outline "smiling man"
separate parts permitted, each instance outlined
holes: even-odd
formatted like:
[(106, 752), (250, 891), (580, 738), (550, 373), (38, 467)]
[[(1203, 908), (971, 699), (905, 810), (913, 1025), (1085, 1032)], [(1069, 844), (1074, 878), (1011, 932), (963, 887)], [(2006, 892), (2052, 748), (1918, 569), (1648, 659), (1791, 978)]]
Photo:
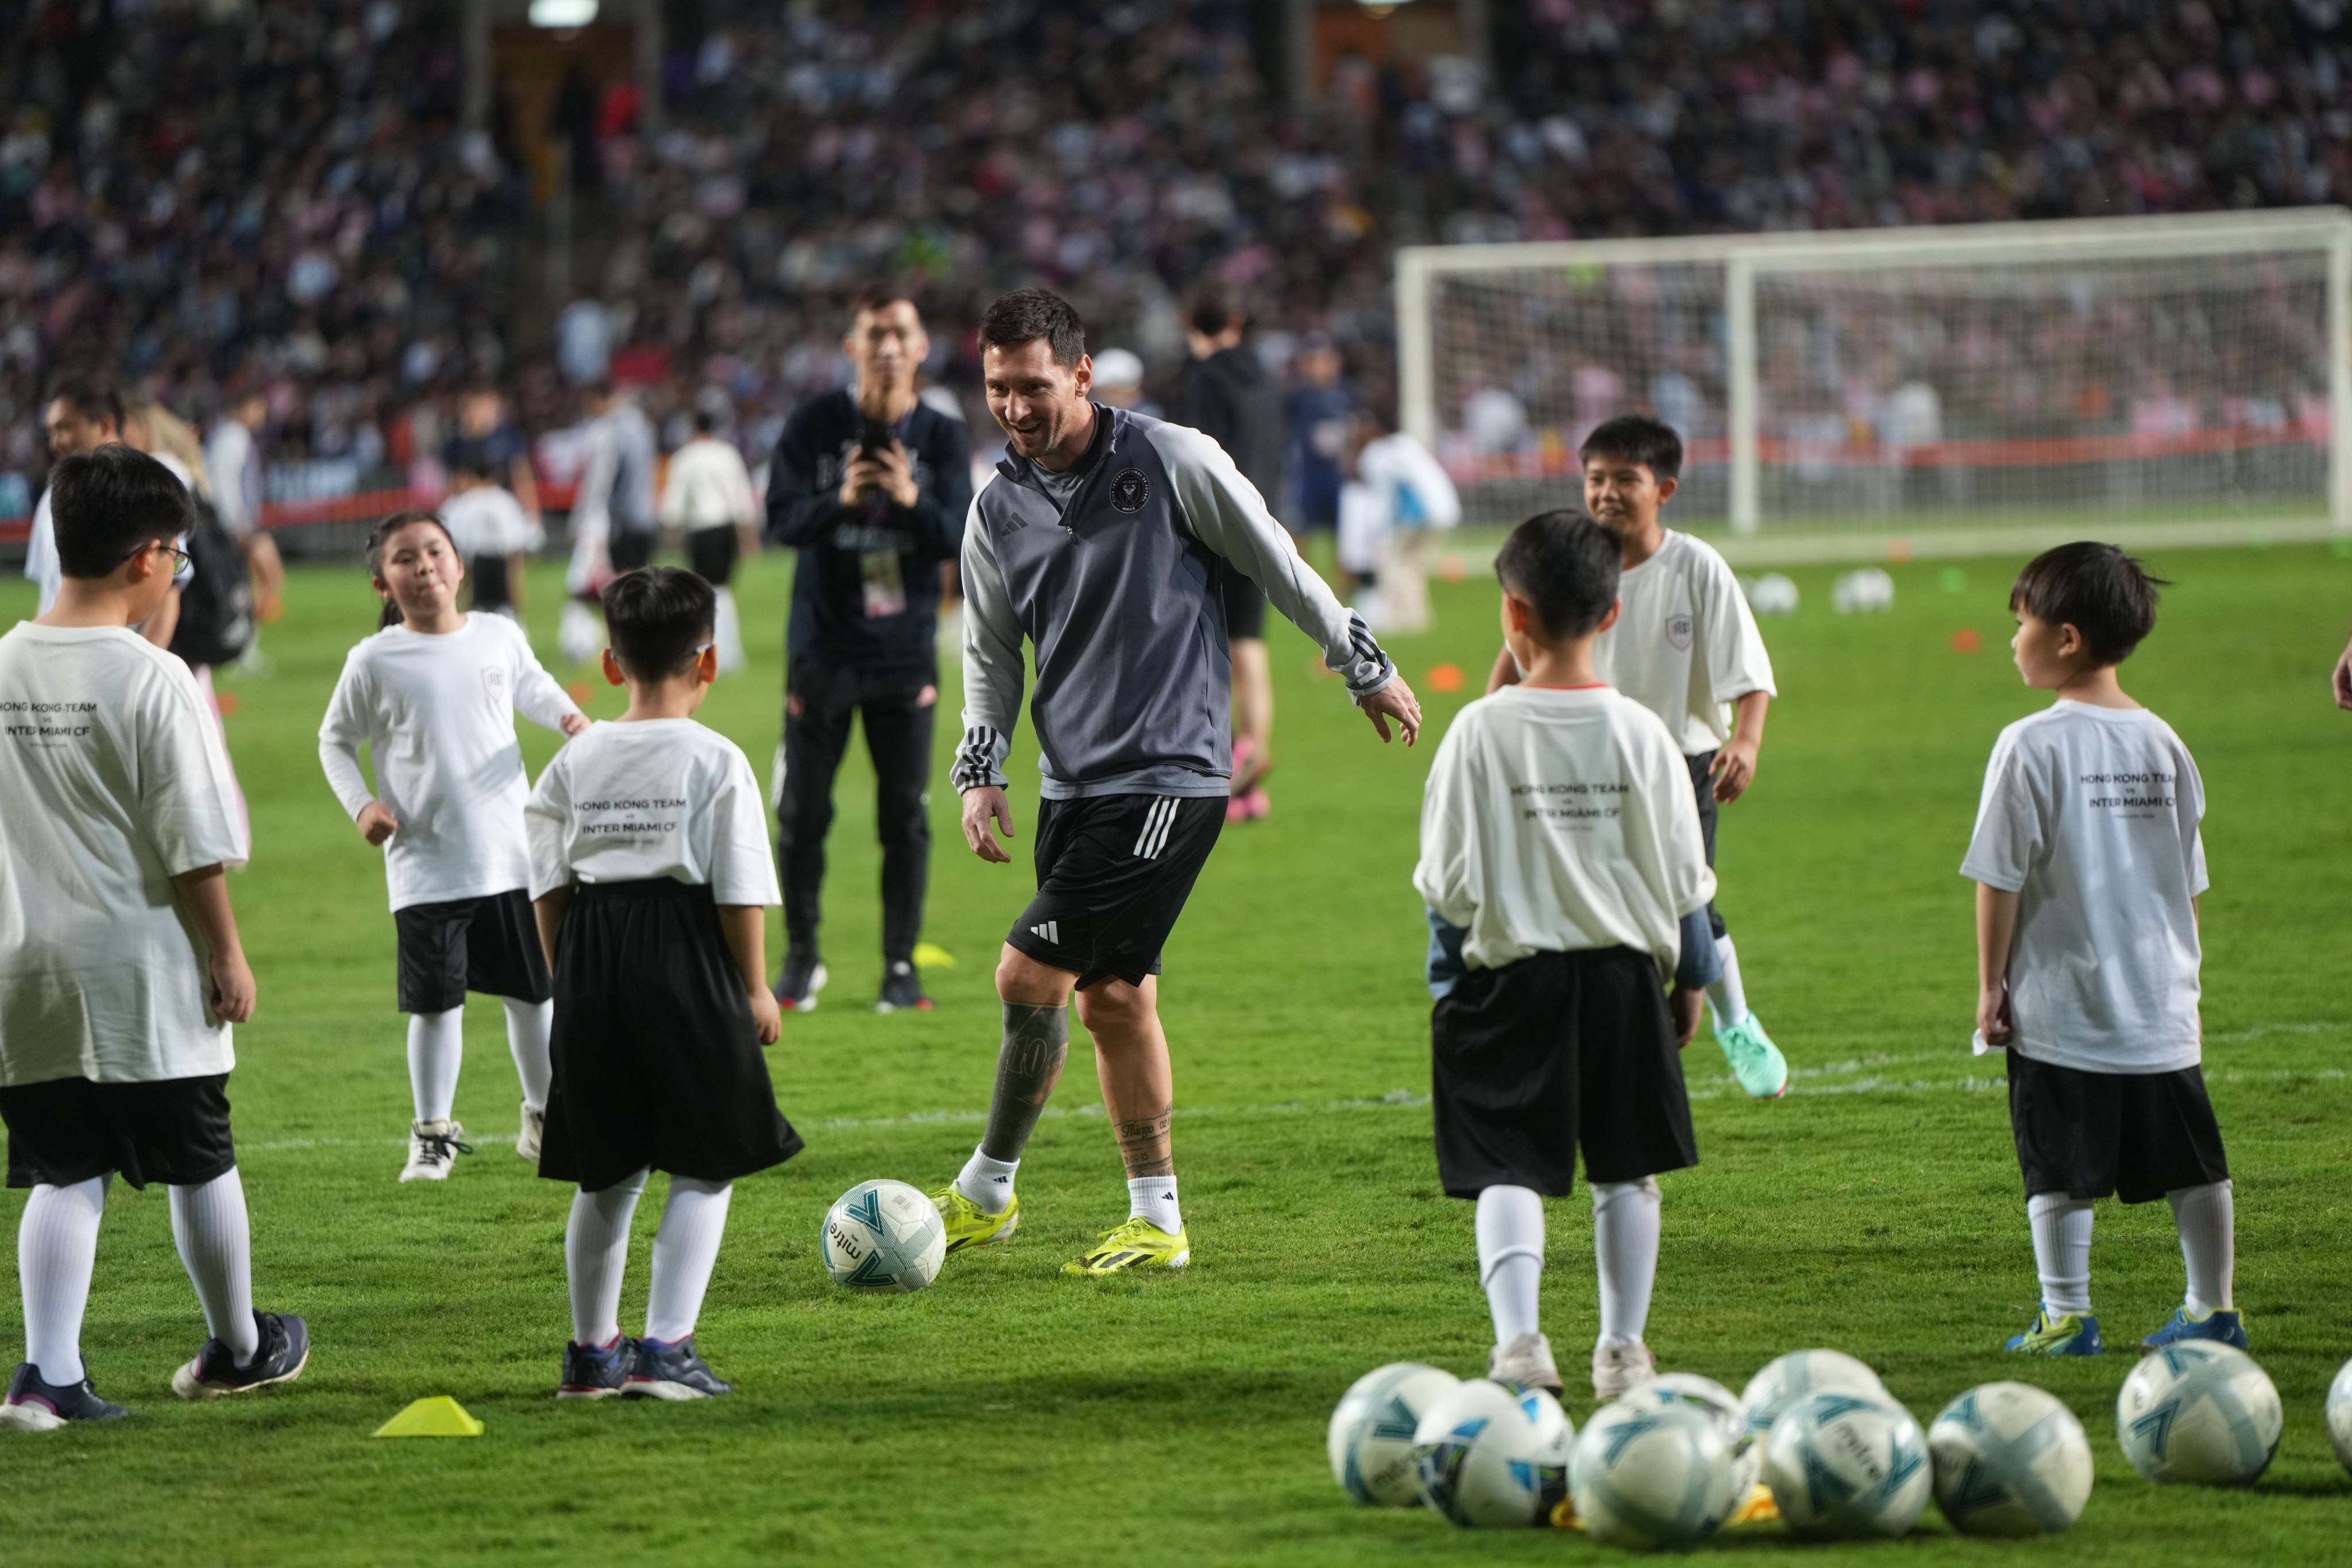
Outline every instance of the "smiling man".
[(1418, 701), (1366, 628), (1305, 563), (1263, 499), (1220, 447), (1201, 432), (1092, 402), (1092, 371), (1077, 311), (1050, 291), (1024, 289), (995, 300), (978, 331), (989, 409), (1009, 437), (1008, 455), (973, 503), (963, 542), (965, 732), (954, 769), (967, 844), (984, 861), (1008, 863), (1014, 826), (1003, 771), (1024, 689), (1023, 640), (1034, 644), (1038, 682), (1032, 705), (1042, 776), (1034, 855), (1038, 892), (1010, 931), (996, 973), (1004, 1032), (985, 1136), (955, 1182), (935, 1193), (951, 1251), (1010, 1237), (1020, 1218), (1013, 1182), (1022, 1152), (1066, 1060), (1071, 998), (1095, 1044), (1099, 1077), (1129, 1179), (1131, 1215), (1066, 1270), (1082, 1275), (1188, 1264), (1192, 1247), (1178, 1205), (1171, 1139), (1171, 1068), (1156, 1004), (1161, 950), (1223, 824), (1231, 774), (1231, 668), (1223, 587), (1238, 572), (1314, 641), (1384, 742), (1393, 721), (1410, 746), (1422, 722)]

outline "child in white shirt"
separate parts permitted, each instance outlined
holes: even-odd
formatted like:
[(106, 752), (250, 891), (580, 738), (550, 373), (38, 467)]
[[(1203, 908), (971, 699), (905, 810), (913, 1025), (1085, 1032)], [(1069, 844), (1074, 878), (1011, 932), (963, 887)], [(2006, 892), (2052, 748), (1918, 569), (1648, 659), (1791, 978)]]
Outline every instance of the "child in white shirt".
[[(377, 524), (368, 544), (369, 571), (386, 603), (386, 626), (350, 653), (320, 731), (320, 757), (329, 783), (368, 844), (384, 846), (387, 883), (397, 931), (398, 1006), (406, 1014), (414, 1118), (401, 1181), (446, 1179), (464, 1145), (464, 1127), (453, 1118), (467, 992), (500, 995), (523, 1094), (517, 1154), (536, 1163), (548, 1088), (549, 977), (525, 890), (530, 868), (521, 812), (529, 786), (514, 726), (515, 712), (571, 736), (589, 721), (538, 662), (522, 631), (507, 617), (457, 609), (464, 563), (451, 532), (432, 512), (400, 512)], [(370, 743), (377, 787), (371, 793), (358, 761), (361, 742)]]
[(450, 493), (444, 499), (439, 514), (450, 537), (467, 562), (467, 575), (472, 585), (470, 610), (497, 613), (520, 622), (522, 609), (524, 570), (529, 556), (544, 543), (544, 531), (510, 491), (499, 485), (489, 471), (489, 458), (471, 450), (457, 459), (450, 473)]
[(2058, 693), (2052, 707), (2006, 728), (1995, 745), (1963, 874), (1978, 883), (1979, 1051), (2006, 1047), (2011, 1111), (2043, 1300), (2033, 1325), (2006, 1342), (2012, 1352), (2094, 1355), (2104, 1349), (2087, 1289), (2094, 1200), (2113, 1194), (2128, 1205), (2165, 1195), (2175, 1212), (2189, 1281), (2183, 1306), (2142, 1344), (2210, 1339), (2244, 1349), (2247, 1336), (2232, 1300), (2232, 1191), (2220, 1131), (2202, 1078), (2197, 900), (2208, 886), (2200, 829), (2204, 800), (2196, 764), (2173, 730), (2123, 692), (2116, 670), (2154, 626), (2158, 583), (2116, 546), (2087, 542), (2057, 547), (2029, 563), (2012, 587), (2013, 658), (2028, 686)]

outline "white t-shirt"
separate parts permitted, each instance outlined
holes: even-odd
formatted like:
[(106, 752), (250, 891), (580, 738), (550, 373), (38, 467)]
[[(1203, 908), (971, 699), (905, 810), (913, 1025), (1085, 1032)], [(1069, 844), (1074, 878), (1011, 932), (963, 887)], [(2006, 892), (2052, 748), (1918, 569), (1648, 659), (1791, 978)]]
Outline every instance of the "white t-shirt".
[(124, 628), (65, 628), (20, 624), (0, 639), (0, 1084), (13, 1086), (75, 1077), (103, 1082), (149, 1081), (225, 1073), (234, 1067), (231, 1026), (210, 1013), (208, 975), (194, 925), (180, 911), (171, 878), (211, 865), (243, 865), (248, 854), (230, 766), (215, 721), (186, 664)]
[[(396, 625), (362, 640), (349, 654), (320, 731), (320, 758), (332, 789), (353, 818), (373, 799), (382, 799), (400, 826), (383, 847), (391, 908), (479, 897), (524, 888), (530, 869), (521, 816), (529, 784), (513, 722), (517, 712), (551, 730), (579, 710), (537, 660), (522, 630), (502, 616), (473, 613), (457, 632), (425, 635)], [(369, 742), (377, 787), (371, 792), (360, 768), (358, 747)]]
[(2191, 901), (2209, 886), (2200, 831), (2204, 801), (2197, 766), (2174, 731), (2146, 710), (2112, 710), (2063, 700), (2004, 729), (1993, 751), (1962, 876), (2021, 898), (2008, 976), (2015, 1048), (2027, 1057), (2063, 1067), (2110, 1073), (2155, 1073), (2193, 1066), (2200, 1059), (2200, 944)]
[(1650, 952), (1666, 973), (1679, 962), (1681, 917), (1704, 907), (1715, 893), (1685, 760), (1655, 716), (1606, 687), (1560, 690), (1514, 686), (1467, 705), (1455, 719), (1439, 747), (1425, 790), (1415, 889), (1444, 921), (1466, 929), (1463, 957), (1472, 968), (1496, 968), (1539, 951), (1570, 952), (1622, 945)]
[(1596, 639), (1593, 658), (1599, 677), (1662, 719), (1685, 755), (1697, 755), (1720, 748), (1732, 731), (1726, 705), (1757, 690), (1776, 694), (1770, 662), (1752, 613), (1727, 563), (1710, 545), (1688, 534), (1667, 529), (1658, 552), (1621, 576), (1622, 613), (1616, 625)]
[(657, 514), (662, 524), (694, 531), (755, 521), (754, 503), (749, 474), (740, 453), (732, 445), (709, 437), (698, 437), (679, 448), (669, 460)]
[(497, 485), (485, 485), (445, 498), (439, 512), (461, 554), (467, 557), (485, 556), (505, 557), (537, 550), (544, 542), (544, 530), (533, 523), (512, 493)]
[(746, 757), (730, 740), (690, 719), (604, 723), (570, 742), (542, 772), (528, 805), (531, 898), (574, 882), (592, 884), (666, 878), (691, 885), (709, 884), (719, 905), (779, 905), (782, 896), (766, 828), (767, 803)]

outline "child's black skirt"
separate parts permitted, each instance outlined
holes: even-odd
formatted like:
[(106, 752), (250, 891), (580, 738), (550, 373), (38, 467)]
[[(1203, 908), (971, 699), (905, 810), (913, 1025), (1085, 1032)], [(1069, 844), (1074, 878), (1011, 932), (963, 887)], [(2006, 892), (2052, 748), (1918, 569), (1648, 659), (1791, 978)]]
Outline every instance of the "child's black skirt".
[(565, 912), (557, 938), (551, 1041), (552, 1074), (539, 1173), (599, 1191), (646, 1167), (711, 1182), (729, 1181), (778, 1164), (801, 1150), (803, 1142), (780, 1111), (740, 978), (729, 952), (709, 887), (657, 879), (582, 886)]

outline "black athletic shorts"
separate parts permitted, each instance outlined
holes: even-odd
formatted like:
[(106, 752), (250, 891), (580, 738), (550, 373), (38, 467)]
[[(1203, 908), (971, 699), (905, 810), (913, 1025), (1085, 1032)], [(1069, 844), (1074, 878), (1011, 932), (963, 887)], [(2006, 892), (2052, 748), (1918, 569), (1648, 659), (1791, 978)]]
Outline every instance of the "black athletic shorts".
[(1160, 970), (1162, 949), (1222, 830), (1228, 797), (1223, 794), (1209, 797), (1117, 795), (1040, 802), (1034, 856), (1038, 891), (1008, 936), (1009, 944), (1038, 962), (1078, 974), (1079, 990), (1113, 976), (1137, 985)]
[[(1686, 756), (1696, 800), (1706, 861), (1711, 870), (1715, 865), (1718, 805), (1715, 797), (1712, 770), (1717, 752), (1711, 752)], [(1727, 934), (1727, 925), (1711, 899), (1706, 910), (1711, 934), (1719, 939)]]
[(433, 1014), (462, 1005), (468, 991), (540, 1004), (552, 997), (551, 975), (530, 899), (522, 889), (472, 899), (411, 905), (394, 911), (398, 958), (398, 1007), (406, 1014)]
[(657, 531), (651, 530), (612, 530), (607, 538), (607, 557), (613, 572), (617, 574), (646, 567), (652, 561), (659, 537)]
[(740, 542), (737, 530), (731, 524), (693, 530), (686, 535), (687, 552), (690, 569), (714, 587), (728, 586), (740, 558)]
[(1437, 1157), (1443, 1187), (1451, 1196), (1472, 1198), (1489, 1186), (1517, 1184), (1554, 1197), (1571, 1192), (1579, 1146), (1582, 1147), (1588, 1182), (1627, 1183), (1698, 1162), (1679, 1053), (1658, 968), (1651, 956), (1622, 946), (1570, 952), (1541, 952), (1498, 969), (1469, 969), (1433, 1007), (1433, 1095)]
[(2221, 1131), (2199, 1067), (2147, 1074), (2105, 1073), (2066, 1068), (2032, 1059), (2011, 1048), (2007, 1053), (2009, 1096), (2015, 1144), (2027, 1196), (2059, 1194), (2082, 1201), (2115, 1194), (2126, 1205), (2152, 1201), (2172, 1191), (2226, 1181), (2229, 1174)]
[(477, 554), (470, 558), (467, 572), (472, 587), (468, 608), (473, 611), (496, 612), (509, 609), (513, 603), (510, 577), (510, 562), (507, 556), (495, 554)]
[(0, 1089), (0, 1118), (8, 1131), (7, 1186), (68, 1185), (118, 1172), (137, 1189), (155, 1181), (173, 1186), (199, 1186), (226, 1173), (236, 1165), (224, 1074), (146, 1082), (97, 1083), (77, 1077)]
[(1236, 569), (1227, 568), (1223, 575), (1222, 598), (1228, 638), (1264, 639), (1266, 610), (1266, 601), (1264, 589)]

